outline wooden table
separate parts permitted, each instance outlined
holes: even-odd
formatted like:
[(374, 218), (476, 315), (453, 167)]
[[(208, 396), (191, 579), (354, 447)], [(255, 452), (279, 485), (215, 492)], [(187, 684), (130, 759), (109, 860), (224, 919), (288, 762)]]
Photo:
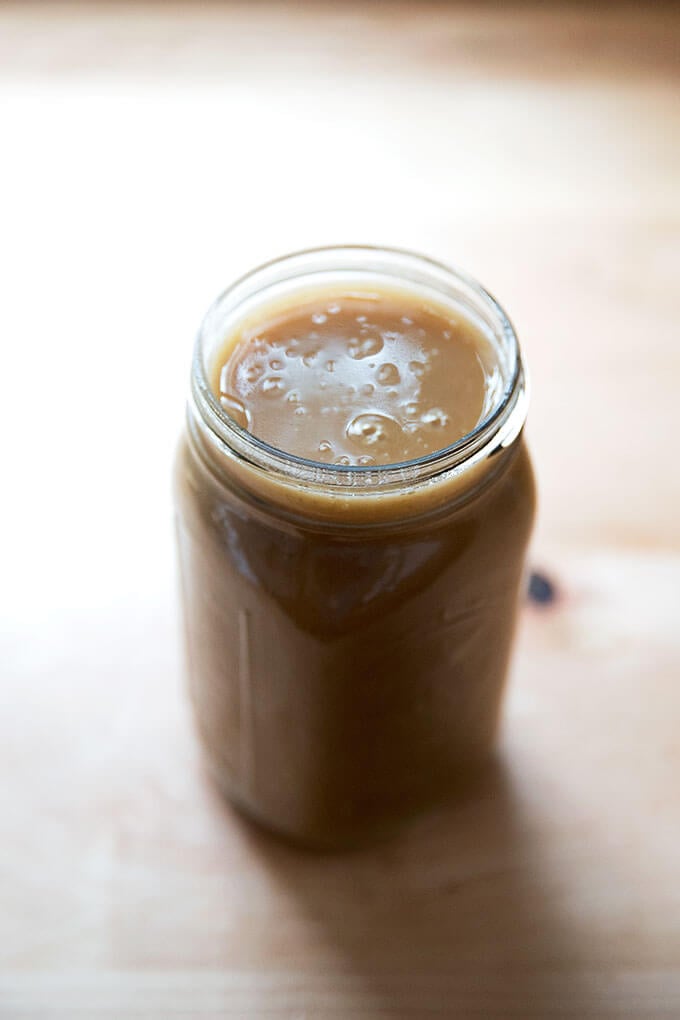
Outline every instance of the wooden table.
[[(0, 1016), (4, 1018), (291, 1018), (677, 1018), (680, 1014), (680, 474), (676, 449), (680, 419), (680, 14), (671, 8), (502, 8), (427, 4), (79, 5), (5, 3), (0, 9), (2, 456), (0, 767)], [(348, 239), (410, 246), (464, 266), (492, 288), (514, 316), (531, 369), (534, 390), (529, 432), (540, 484), (541, 510), (531, 559), (558, 584), (556, 605), (524, 611), (498, 763), (464, 804), (419, 822), (402, 840), (365, 853), (318, 857), (297, 853), (252, 830), (221, 803), (202, 771), (180, 676), (169, 472), (182, 414), (193, 333), (208, 302), (236, 273), (285, 250)]]

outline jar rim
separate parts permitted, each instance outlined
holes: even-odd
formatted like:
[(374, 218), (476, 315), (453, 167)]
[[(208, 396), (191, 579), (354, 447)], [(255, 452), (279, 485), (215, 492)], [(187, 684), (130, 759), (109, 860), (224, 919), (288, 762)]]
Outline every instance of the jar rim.
[[(328, 490), (374, 492), (426, 482), (453, 469), (460, 470), (481, 452), (511, 445), (524, 425), (528, 400), (526, 374), (515, 329), (500, 303), (474, 277), (452, 266), (403, 248), (350, 244), (305, 249), (267, 261), (245, 273), (224, 289), (210, 307), (197, 334), (192, 364), (190, 412), (197, 413), (210, 432), (211, 438), (226, 454), (269, 474), (278, 474), (288, 480)], [(504, 345), (509, 369), (502, 392), (474, 429), (450, 445), (417, 458), (383, 465), (336, 465), (305, 458), (273, 446), (244, 429), (226, 413), (211, 388), (206, 360), (206, 346), (211, 336), (226, 338), (230, 321), (239, 322), (245, 301), (256, 298), (266, 299), (267, 291), (280, 284), (298, 285), (305, 279), (323, 275), (338, 278), (343, 274), (355, 283), (379, 276), (392, 282), (424, 286), (441, 297), (452, 297), (453, 292), (466, 313), (486, 314), (486, 323), (491, 326), (495, 340)]]

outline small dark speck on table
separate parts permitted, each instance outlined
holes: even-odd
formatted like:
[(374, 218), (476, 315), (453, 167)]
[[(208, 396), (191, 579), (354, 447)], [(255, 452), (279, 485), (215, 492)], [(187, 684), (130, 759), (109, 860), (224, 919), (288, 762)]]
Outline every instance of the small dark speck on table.
[(553, 582), (543, 573), (536, 571), (532, 571), (530, 575), (528, 589), (528, 597), (529, 601), (535, 604), (543, 606), (551, 604), (555, 601), (557, 594), (556, 588)]

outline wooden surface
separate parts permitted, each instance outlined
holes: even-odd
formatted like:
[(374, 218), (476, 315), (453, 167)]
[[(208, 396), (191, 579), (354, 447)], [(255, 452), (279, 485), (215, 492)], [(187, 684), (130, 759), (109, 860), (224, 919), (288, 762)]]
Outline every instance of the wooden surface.
[[(412, 5), (4, 5), (0, 9), (2, 455), (0, 772), (0, 1017), (9, 1018), (322, 1018), (677, 1018), (680, 1014), (680, 475), (675, 447), (680, 423), (680, 14), (670, 8), (509, 8)], [(253, 831), (224, 807), (203, 775), (180, 677), (169, 473), (183, 406), (193, 333), (209, 301), (235, 274), (288, 249), (349, 239), (410, 246), (465, 267), (492, 288), (515, 318), (531, 370), (533, 393), (529, 430), (540, 486), (541, 510), (532, 557), (558, 583), (558, 603), (523, 613), (498, 764), (459, 808), (424, 819), (398, 842), (344, 857), (301, 855)]]

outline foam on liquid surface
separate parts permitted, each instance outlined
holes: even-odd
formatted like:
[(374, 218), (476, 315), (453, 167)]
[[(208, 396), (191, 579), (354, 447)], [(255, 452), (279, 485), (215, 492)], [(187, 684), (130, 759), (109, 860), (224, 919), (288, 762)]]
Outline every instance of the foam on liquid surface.
[(286, 452), (320, 462), (362, 466), (394, 463), (414, 459), (451, 445), (475, 428), (486, 412), (499, 375), (491, 345), (479, 328), (461, 315), (420, 301), (413, 293), (353, 291), (349, 294), (320, 292), (288, 307), (279, 307), (230, 335), (214, 363), (212, 385), (227, 414), (257, 437)]

